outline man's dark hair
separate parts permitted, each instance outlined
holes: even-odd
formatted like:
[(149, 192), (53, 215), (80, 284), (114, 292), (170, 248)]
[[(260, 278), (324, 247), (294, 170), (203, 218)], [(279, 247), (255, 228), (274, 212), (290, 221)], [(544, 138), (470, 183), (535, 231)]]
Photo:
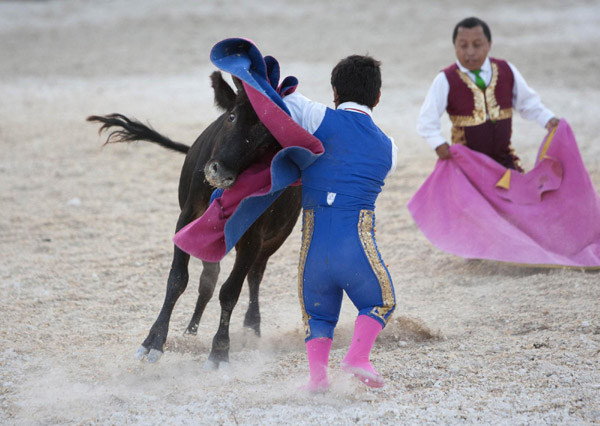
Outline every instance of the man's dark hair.
[(460, 27), (469, 29), (474, 27), (481, 26), (486, 37), (489, 43), (492, 41), (491, 32), (487, 23), (480, 19), (476, 17), (470, 17), (464, 19), (457, 24), (454, 29), (453, 34), (452, 42), (454, 45), (458, 30)]
[(353, 102), (373, 108), (377, 101), (381, 87), (381, 73), (380, 69), (381, 63), (370, 56), (353, 55), (341, 60), (334, 68), (331, 75), (331, 86), (336, 89), (339, 103), (348, 102)]

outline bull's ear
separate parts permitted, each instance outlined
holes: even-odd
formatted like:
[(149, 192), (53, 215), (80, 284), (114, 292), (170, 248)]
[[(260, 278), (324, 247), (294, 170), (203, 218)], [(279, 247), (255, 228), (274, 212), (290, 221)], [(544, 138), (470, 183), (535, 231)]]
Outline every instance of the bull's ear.
[(224, 111), (228, 110), (233, 108), (235, 103), (236, 95), (234, 91), (231, 87), (223, 78), (221, 72), (215, 71), (210, 75), (211, 80), (211, 84), (214, 90), (215, 100), (215, 105), (220, 109)]
[(241, 80), (238, 78), (232, 75), (233, 81), (239, 93), (245, 92), (245, 90)]

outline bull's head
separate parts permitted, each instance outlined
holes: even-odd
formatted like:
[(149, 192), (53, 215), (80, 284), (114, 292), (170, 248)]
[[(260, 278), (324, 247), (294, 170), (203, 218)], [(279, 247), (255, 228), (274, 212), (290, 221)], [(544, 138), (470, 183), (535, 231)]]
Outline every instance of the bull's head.
[(220, 72), (216, 71), (211, 76), (212, 86), (214, 90), (216, 106), (225, 112), (218, 118), (219, 131), (215, 135), (214, 147), (210, 158), (205, 167), (204, 171), (206, 178), (211, 185), (220, 188), (230, 188), (235, 182), (238, 176), (253, 163), (267, 155), (275, 152), (281, 147), (260, 120), (252, 107), (240, 80), (234, 77), (234, 82), (237, 89), (237, 94), (223, 78)]

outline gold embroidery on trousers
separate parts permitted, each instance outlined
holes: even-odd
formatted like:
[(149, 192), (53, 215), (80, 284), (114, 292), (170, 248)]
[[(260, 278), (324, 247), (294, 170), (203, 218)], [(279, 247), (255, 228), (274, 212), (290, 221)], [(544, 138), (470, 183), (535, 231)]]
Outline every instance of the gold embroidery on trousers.
[(309, 323), (310, 317), (306, 311), (303, 295), (303, 286), (305, 266), (309, 248), (310, 246), (314, 229), (314, 211), (311, 209), (307, 210), (304, 210), (303, 215), (302, 238), (298, 271), (298, 292), (305, 331), (306, 338), (310, 337), (310, 330)]
[(363, 249), (372, 269), (378, 280), (381, 289), (382, 299), (382, 306), (374, 308), (371, 313), (379, 318), (386, 324), (389, 318), (389, 313), (395, 306), (394, 294), (392, 284), (388, 273), (379, 256), (373, 235), (374, 223), (374, 212), (369, 210), (361, 210), (358, 225), (358, 230), (359, 236)]

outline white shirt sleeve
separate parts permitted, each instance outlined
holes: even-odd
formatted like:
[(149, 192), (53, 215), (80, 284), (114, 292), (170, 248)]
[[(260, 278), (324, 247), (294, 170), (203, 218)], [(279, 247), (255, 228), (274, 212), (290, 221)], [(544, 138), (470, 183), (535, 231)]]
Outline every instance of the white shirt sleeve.
[(283, 100), (290, 111), (292, 118), (302, 127), (311, 134), (314, 134), (321, 124), (324, 118), (327, 109), (326, 105), (314, 102), (297, 92), (295, 92), (283, 98)]
[(386, 180), (388, 176), (389, 176), (396, 170), (397, 166), (397, 158), (398, 148), (394, 141), (393, 137), (389, 137), (389, 138), (391, 142), (391, 154), (392, 164), (390, 169), (386, 175)]
[(425, 99), (420, 111), (417, 123), (417, 131), (420, 136), (424, 138), (430, 146), (434, 149), (447, 142), (441, 132), (441, 117), (447, 107), (447, 102), (449, 91), (449, 83), (444, 73), (440, 72), (434, 80)]
[(554, 113), (545, 107), (542, 103), (538, 94), (528, 86), (525, 80), (515, 66), (510, 63), (508, 63), (513, 73), (514, 78), (513, 95), (513, 105), (516, 111), (525, 119), (538, 122), (541, 126), (545, 126), (550, 119), (554, 117)]

